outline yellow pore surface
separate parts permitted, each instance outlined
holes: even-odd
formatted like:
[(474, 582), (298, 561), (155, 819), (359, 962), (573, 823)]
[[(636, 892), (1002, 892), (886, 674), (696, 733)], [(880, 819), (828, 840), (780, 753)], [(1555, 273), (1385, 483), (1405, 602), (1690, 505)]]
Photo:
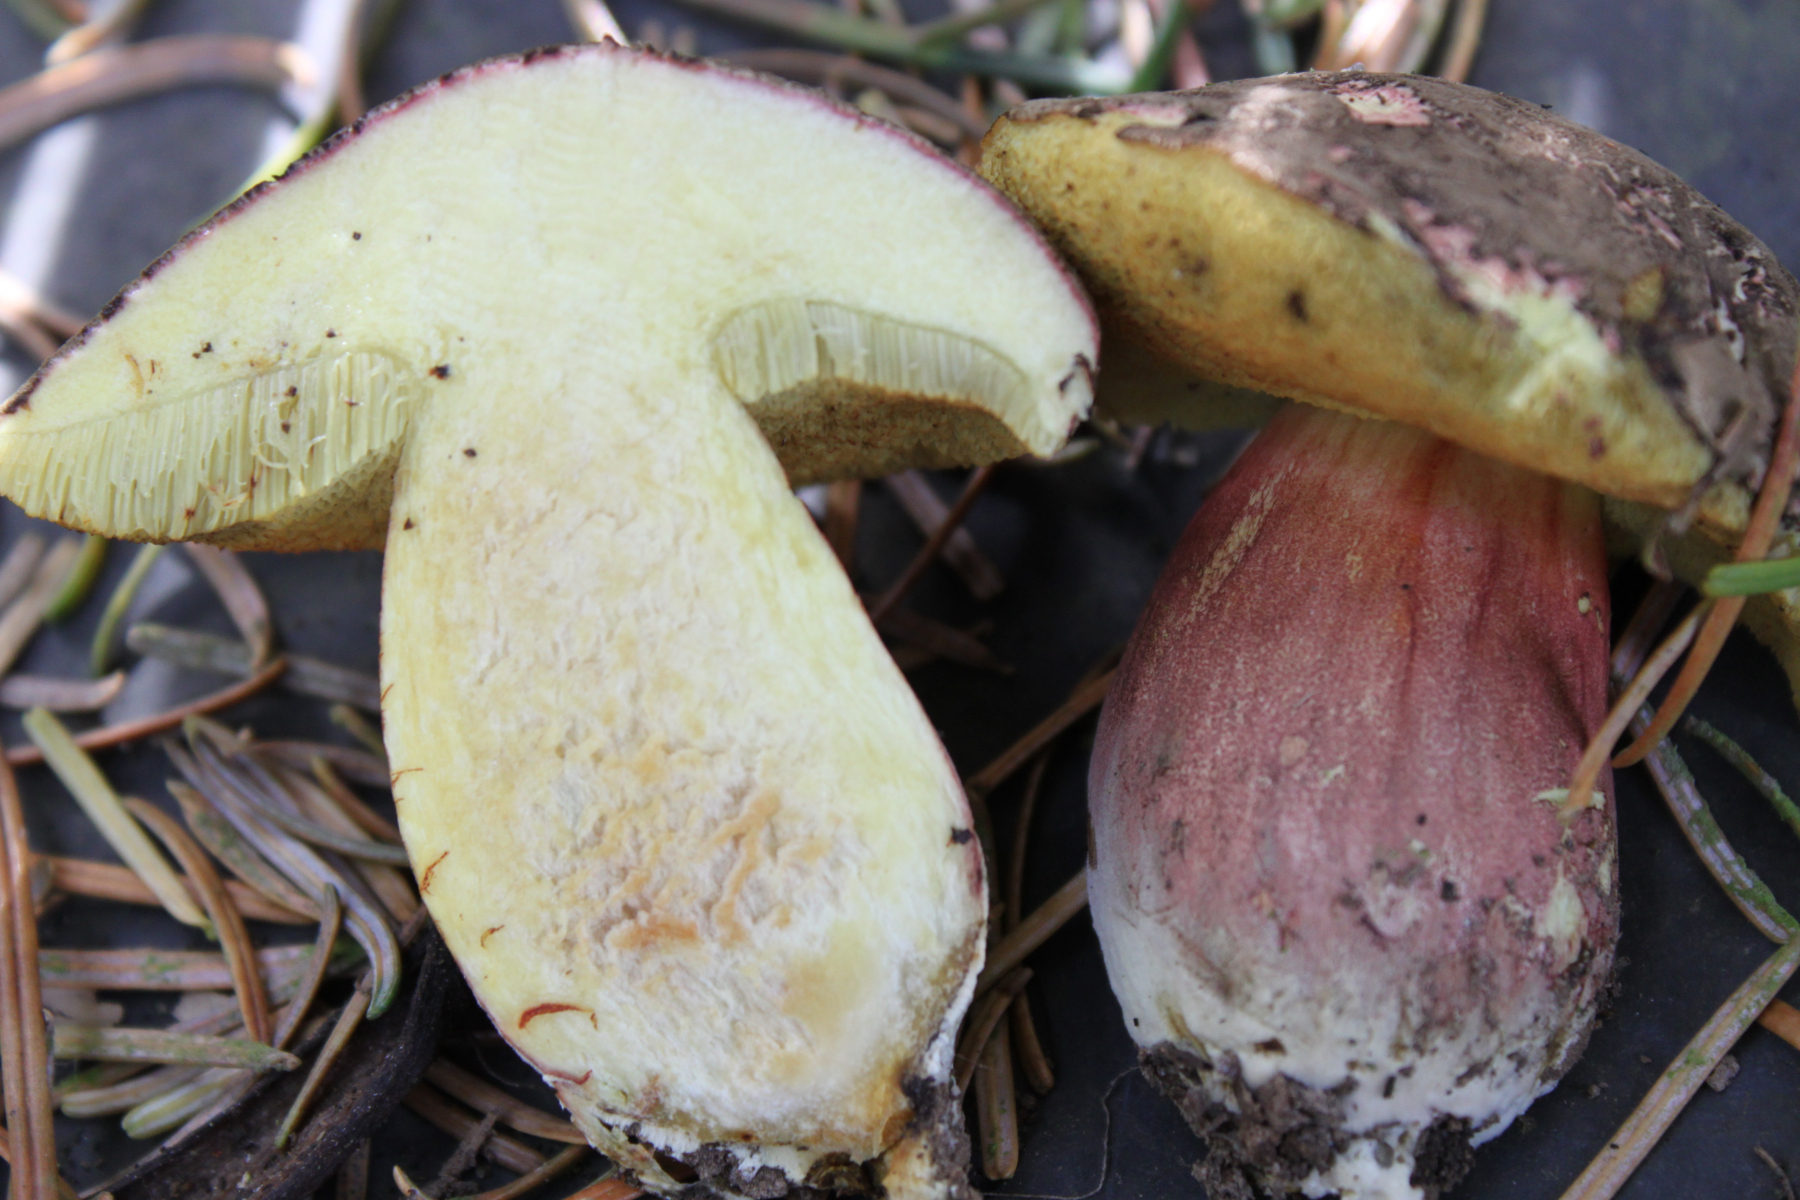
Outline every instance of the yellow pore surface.
[[(1474, 312), (1449, 300), (1431, 267), (1397, 230), (1361, 231), (1259, 177), (1254, 167), (1207, 146), (1168, 147), (1120, 139), (1123, 128), (1180, 121), (1181, 108), (1148, 105), (1082, 117), (1061, 113), (999, 122), (985, 141), (981, 172), (1037, 220), (1086, 280), (1105, 316), (1169, 361), (1204, 378), (1412, 423), (1497, 458), (1667, 508), (1682, 504), (1711, 461), (1640, 361), (1608, 348), (1600, 332), (1563, 296), (1526, 289), (1505, 290), (1474, 274), (1462, 281), (1474, 298)], [(1206, 414), (1184, 412), (1186, 391), (1170, 388), (1162, 419), (1205, 426)]]

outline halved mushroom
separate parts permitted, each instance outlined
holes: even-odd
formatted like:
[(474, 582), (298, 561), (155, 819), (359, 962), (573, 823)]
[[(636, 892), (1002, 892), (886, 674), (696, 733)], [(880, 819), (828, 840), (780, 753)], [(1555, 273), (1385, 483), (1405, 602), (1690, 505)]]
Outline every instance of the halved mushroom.
[(790, 485), (793, 480), (1051, 451), (1086, 410), (1095, 331), (1081, 291), (1013, 208), (920, 142), (811, 93), (756, 76), (605, 46), (531, 53), (462, 70), (396, 101), (184, 239), (6, 405), (0, 421), (0, 488), (30, 512), (113, 536), (275, 548), (385, 544), (382, 703), (400, 819), (426, 901), (476, 994), (509, 1040), (550, 1080), (587, 1136), (654, 1191), (700, 1182), (721, 1195), (772, 1197), (801, 1186), (904, 1197), (962, 1193), (960, 1120), (949, 1083), (952, 1040), (981, 961), (986, 886), (956, 773)]
[(1575, 482), (1661, 514), (1653, 523), (1736, 543), (1767, 460), (1796, 345), (1797, 285), (1761, 244), (1661, 166), (1537, 107), (1439, 80), (1350, 72), (1279, 77), (1163, 96), (1027, 103), (988, 135), (980, 170), (1035, 218), (1093, 288), (1108, 336), (1139, 359), (1127, 387), (1100, 392), (1136, 419), (1215, 424), (1219, 387), (1259, 389), (1352, 414), (1409, 423), (1440, 437), (1298, 407), (1272, 424), (1197, 516), (1154, 593), (1106, 704), (1089, 779), (1094, 828), (1089, 893), (1113, 982), (1151, 1075), (1215, 1147), (1204, 1167), (1216, 1195), (1269, 1189), (1378, 1198), (1436, 1196), (1466, 1169), (1468, 1145), (1492, 1138), (1571, 1065), (1590, 1027), (1616, 934), (1611, 803), (1568, 804), (1580, 757), (1605, 712), (1606, 600), (1596, 502)]

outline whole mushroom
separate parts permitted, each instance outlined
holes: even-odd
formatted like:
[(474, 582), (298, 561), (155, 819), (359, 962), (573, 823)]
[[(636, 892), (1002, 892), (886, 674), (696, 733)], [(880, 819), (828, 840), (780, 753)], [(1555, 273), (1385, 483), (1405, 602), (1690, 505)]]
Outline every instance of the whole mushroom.
[(1105, 706), (1090, 773), (1090, 897), (1108, 968), (1148, 1073), (1213, 1147), (1202, 1170), (1215, 1196), (1249, 1196), (1253, 1188), (1355, 1197), (1435, 1196), (1578, 1056), (1610, 970), (1617, 916), (1610, 792), (1570, 804), (1579, 760), (1605, 715), (1608, 610), (1597, 491), (1633, 506), (1647, 535), (1736, 545), (1767, 464), (1796, 349), (1797, 285), (1761, 243), (1659, 165), (1534, 105), (1437, 80), (1349, 71), (1227, 84), (1171, 95), (1027, 103), (1002, 119), (986, 139), (980, 170), (1038, 221), (1094, 291), (1112, 361), (1138, 366), (1117, 383), (1101, 375), (1101, 409), (1129, 419), (1203, 425), (1222, 385), (1309, 401), (1277, 417), (1203, 507), (1159, 581)]

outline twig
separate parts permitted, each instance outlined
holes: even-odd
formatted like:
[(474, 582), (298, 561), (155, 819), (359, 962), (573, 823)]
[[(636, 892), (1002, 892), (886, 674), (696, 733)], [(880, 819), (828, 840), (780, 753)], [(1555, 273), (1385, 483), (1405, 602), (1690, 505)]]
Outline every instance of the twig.
[(1444, 78), (1457, 82), (1466, 82), (1479, 47), (1487, 6), (1487, 0), (1459, 0), (1457, 17), (1439, 74)]
[(1087, 905), (1086, 874), (1081, 870), (994, 946), (977, 981), (975, 993), (978, 997), (991, 988)]
[(255, 964), (255, 949), (238, 911), (213, 866), (182, 825), (164, 811), (135, 796), (124, 801), (133, 814), (156, 835), (187, 874), (186, 882), (197, 891), (217, 934), (232, 975), (233, 985), (248, 1036), (256, 1042), (269, 1042), (271, 1032), (267, 996)]
[(255, 1040), (170, 1032), (165, 1030), (134, 1028), (106, 1028), (58, 1023), (54, 1028), (52, 1054), (54, 1058), (126, 1062), (149, 1062), (182, 1065), (237, 1067), (248, 1069), (290, 1071), (301, 1065), (298, 1057)]
[(1016, 816), (1005, 887), (1006, 914), (1005, 922), (1007, 931), (1017, 927), (1023, 912), (1023, 883), (1031, 823), (1050, 757), (1048, 745), (1033, 761)]
[(366, 832), (378, 838), (398, 843), (402, 840), (400, 831), (394, 824), (370, 807), (347, 786), (329, 761), (316, 753), (311, 759), (309, 765), (313, 777), (335, 801), (341, 810)]
[(451, 1096), (479, 1112), (495, 1115), (503, 1123), (520, 1132), (547, 1140), (585, 1146), (586, 1138), (573, 1124), (544, 1112), (489, 1084), (445, 1059), (437, 1058), (426, 1070), (424, 1078)]
[(62, 35), (72, 26), (79, 23), (83, 18), (68, 12), (69, 0), (7, 0), (7, 6), (35, 33), (48, 41)]
[[(977, 1122), (981, 1171), (990, 1180), (1008, 1180), (1016, 1173), (1019, 1161), (1018, 1112), (1010, 1040), (1003, 1034), (989, 1038), (981, 1054), (975, 1076)], [(1016, 993), (1008, 1011), (1016, 1005), (1020, 993)]]
[(831, 482), (826, 489), (826, 510), (823, 529), (827, 541), (846, 574), (855, 572), (855, 549), (863, 481), (857, 479)]
[(0, 842), (4, 843), (5, 884), (0, 926), (0, 959), (6, 968), (0, 981), (0, 1073), (4, 1083), (8, 1130), (18, 1132), (11, 1186), (16, 1200), (50, 1200), (57, 1195), (58, 1179), (49, 1076), (49, 1054), (43, 1017), (36, 918), (31, 889), (31, 855), (16, 781), (11, 770), (0, 765)]
[(356, 709), (343, 704), (335, 704), (329, 711), (329, 719), (360, 742), (373, 754), (380, 758), (384, 765), (379, 780), (381, 786), (390, 786), (391, 782), (386, 764), (385, 744), (379, 730), (362, 716)]
[(41, 625), (47, 608), (79, 554), (82, 543), (80, 539), (65, 538), (58, 541), (36, 565), (28, 584), (0, 615), (0, 674), (8, 671)]
[(45, 550), (45, 542), (42, 536), (34, 532), (23, 535), (18, 539), (0, 562), (0, 605), (10, 604), (32, 579)]
[(274, 90), (294, 80), (308, 79), (316, 72), (299, 46), (257, 37), (218, 35), (170, 36), (128, 46), (99, 49), (0, 90), (0, 149), (10, 148), (55, 125), (88, 111), (185, 86), (235, 84)]
[(3, 306), (0, 306), (0, 333), (15, 342), (20, 350), (40, 364), (55, 354), (61, 343), (40, 326)]
[(436, 1177), (426, 1190), (430, 1195), (448, 1195), (473, 1167), (483, 1145), (493, 1133), (497, 1118), (487, 1113), (463, 1134), (453, 1152), (440, 1169)]
[(351, 1152), (340, 1165), (335, 1175), (333, 1196), (334, 1200), (367, 1200), (372, 1150), (371, 1138), (363, 1138), (357, 1142)]
[(642, 1190), (622, 1177), (610, 1175), (594, 1182), (567, 1196), (562, 1200), (631, 1200), (644, 1194)]
[(371, 787), (390, 788), (389, 767), (384, 757), (361, 749), (326, 743), (268, 740), (257, 742), (254, 748), (257, 754), (303, 769), (310, 769), (314, 758), (322, 759), (351, 782)]
[(369, 840), (360, 836), (343, 833), (301, 814), (282, 802), (279, 786), (267, 769), (254, 759), (239, 756), (236, 761), (244, 773), (235, 776), (236, 794), (243, 799), (259, 814), (301, 841), (361, 859), (398, 866), (408, 865), (409, 861), (404, 846)]
[(301, 914), (308, 921), (317, 919), (320, 912), (319, 904), (296, 887), (269, 863), (199, 791), (180, 781), (171, 779), (166, 782), (167, 789), (180, 805), (189, 826), (198, 840), (251, 890), (271, 904), (284, 910)]
[(285, 1150), (290, 1139), (305, 1117), (326, 1077), (341, 1056), (351, 1037), (360, 1026), (369, 1009), (371, 976), (365, 975), (340, 1012), (331, 1032), (312, 1064), (307, 1077), (279, 1127), (274, 1145), (277, 1152)]
[(915, 105), (956, 125), (964, 134), (977, 140), (986, 133), (986, 123), (970, 118), (954, 100), (916, 77), (846, 55), (805, 49), (786, 47), (732, 51), (720, 56), (726, 62), (829, 88), (834, 81), (855, 86), (876, 88), (903, 104)]
[[(13, 1163), (11, 1138), (8, 1130), (0, 1127), (0, 1161), (8, 1162), (9, 1166)], [(56, 1181), (56, 1193), (60, 1200), (81, 1200), (77, 1192), (59, 1175)]]
[[(229, 966), (222, 954), (209, 951), (121, 950), (75, 950), (43, 949), (37, 957), (43, 979), (50, 987), (110, 990), (189, 991), (228, 990), (233, 986)], [(256, 958), (269, 992), (279, 992), (293, 988), (293, 980), (307, 976), (318, 966), (311, 946), (297, 945), (258, 949)], [(360, 959), (360, 952), (353, 956), (329, 947), (325, 969), (347, 966)]]
[(125, 683), (125, 672), (117, 671), (98, 679), (74, 679), (18, 674), (9, 675), (0, 681), (0, 706), (16, 709), (41, 708), (56, 712), (91, 712), (102, 708), (118, 695)]
[(1564, 1194), (1561, 1200), (1606, 1200), (1618, 1191), (1718, 1063), (1800, 965), (1800, 937), (1794, 937), (1776, 951), (1714, 1014), (1659, 1079), (1612, 1138)]
[[(1779, 943), (1785, 941), (1796, 924), (1720, 830), (1686, 766), (1672, 742), (1664, 741), (1656, 745), (1647, 765), (1661, 795), (1698, 857), (1740, 911), (1766, 936)], [(1611, 656), (1609, 671), (1615, 687), (1636, 675), (1640, 680), (1647, 672), (1638, 670), (1644, 649), (1673, 608), (1679, 587), (1659, 585), (1646, 597)], [(1632, 729), (1642, 729), (1650, 723), (1649, 708), (1641, 707), (1633, 716)]]
[(170, 1067), (140, 1075), (125, 1082), (99, 1087), (83, 1088), (62, 1094), (59, 1107), (65, 1116), (77, 1119), (117, 1115), (138, 1107), (175, 1088), (191, 1082), (204, 1072), (200, 1067)]
[(1127, 91), (1133, 93), (1157, 90), (1167, 75), (1180, 37), (1186, 32), (1190, 9), (1185, 0), (1170, 0), (1157, 26), (1156, 35), (1145, 61), (1139, 66), (1127, 85)]
[(1006, 972), (995, 987), (985, 995), (978, 994), (978, 1001), (966, 1022), (955, 1056), (955, 1079), (959, 1092), (966, 1093), (980, 1057), (988, 1041), (1011, 1002), (1031, 979), (1032, 973), (1029, 968), (1014, 968)]
[(1758, 1023), (1795, 1048), (1800, 1050), (1800, 1011), (1782, 1000), (1775, 998), (1758, 1018)]
[(291, 1041), (303, 1018), (317, 998), (318, 992), (338, 955), (337, 941), (342, 922), (343, 911), (335, 892), (329, 892), (322, 898), (323, 906), (318, 933), (306, 962), (307, 968), (295, 993), (295, 998), (277, 1024), (273, 1045), (285, 1048)]
[[(461, 1140), (480, 1120), (463, 1110), (427, 1084), (419, 1084), (405, 1097), (404, 1104), (434, 1126)], [(501, 1166), (519, 1173), (528, 1173), (544, 1165), (546, 1158), (522, 1143), (503, 1134), (492, 1134), (483, 1144), (482, 1153)]]
[[(965, 526), (953, 530), (943, 549), (943, 561), (960, 575), (974, 597), (983, 601), (991, 599), (1004, 588), (1004, 580), (995, 566), (983, 553)], [(922, 472), (909, 470), (886, 477), (883, 482), (924, 536), (931, 536), (946, 518), (949, 510)]]
[[(1646, 765), (1691, 847), (1740, 912), (1765, 936), (1775, 942), (1784, 942), (1800, 925), (1776, 900), (1772, 893), (1726, 839), (1698, 792), (1690, 773), (1671, 743), (1665, 741), (1656, 745)], [(1648, 723), (1647, 715), (1638, 724), (1639, 729)]]
[(16, 275), (0, 267), (0, 310), (10, 321), (35, 327), (54, 339), (53, 347), (77, 333), (85, 323), (84, 319), (56, 305)]
[(954, 41), (977, 29), (1005, 24), (1024, 16), (1041, 7), (1050, 0), (996, 0), (989, 5), (911, 26), (909, 31), (916, 43), (925, 44)]
[(78, 553), (45, 608), (42, 618), (47, 622), (60, 622), (72, 615), (86, 599), (100, 576), (109, 544), (108, 539), (94, 534), (87, 534), (81, 539)]
[[(270, 764), (269, 774), (308, 816), (346, 836), (361, 839), (364, 829), (340, 804), (340, 798), (310, 778), (280, 764)], [(397, 924), (403, 924), (412, 918), (421, 903), (414, 890), (410, 871), (398, 866), (352, 858), (348, 863), (351, 871), (358, 875)], [(339, 784), (342, 795), (354, 798)]]
[(397, 994), (400, 978), (399, 946), (382, 912), (317, 852), (263, 817), (254, 807), (241, 774), (227, 761), (222, 748), (236, 744), (229, 731), (197, 717), (186, 724), (192, 756), (171, 745), (167, 751), (189, 783), (205, 794), (241, 834), (294, 883), (317, 898), (334, 889), (347, 909), (346, 927), (369, 956), (376, 973), (369, 1013), (372, 1020), (386, 1010)]
[[(51, 886), (64, 894), (111, 900), (138, 905), (161, 905), (156, 897), (129, 868), (110, 863), (56, 856), (41, 855), (36, 858), (49, 869)], [(284, 924), (312, 924), (316, 917), (278, 905), (237, 880), (225, 880), (224, 885), (234, 905), (245, 918)], [(184, 877), (182, 881), (189, 894), (199, 901), (199, 890), (192, 880)]]
[[(570, 1170), (593, 1151), (585, 1143), (580, 1146), (570, 1146), (560, 1151), (539, 1167), (502, 1186), (475, 1194), (466, 1200), (515, 1200)], [(620, 1194), (638, 1195), (637, 1189), (632, 1188)]]
[[(1048, 747), (1033, 762), (1016, 817), (1006, 880), (1005, 927), (1008, 932), (1016, 928), (1023, 913), (1023, 882), (1031, 822), (1050, 758)], [(1010, 1008), (1009, 1019), (1013, 1044), (1027, 1079), (1035, 1090), (1047, 1093), (1054, 1085), (1054, 1073), (1040, 1041), (1027, 997), (1022, 992)]]
[(1729, 562), (1716, 565), (1708, 571), (1701, 588), (1703, 595), (1714, 597), (1741, 595), (1748, 596), (1789, 589), (1800, 585), (1800, 555), (1786, 554), (1778, 557), (1745, 562)]
[(910, 66), (1016, 80), (1023, 84), (1054, 91), (1102, 95), (1119, 94), (1130, 90), (1132, 75), (1112, 65), (1083, 58), (1012, 54), (943, 43), (918, 44), (906, 30), (807, 0), (683, 0), (690, 7), (775, 28), (846, 50), (862, 52)]
[[(137, 740), (173, 729), (191, 717), (211, 714), (249, 697), (264, 689), (279, 678), (287, 666), (285, 659), (277, 657), (252, 678), (193, 701), (145, 718), (90, 730), (74, 736), (74, 744), (85, 750), (102, 749)], [(16, 747), (6, 750), (6, 760), (12, 767), (34, 765), (43, 761), (42, 752), (35, 747)]]
[(210, 922), (140, 824), (130, 814), (90, 757), (82, 751), (57, 719), (42, 708), (30, 710), (24, 717), (24, 728), (46, 758), (52, 770), (119, 856), (145, 883), (171, 915), (186, 925), (210, 929)]
[(351, 125), (364, 115), (367, 109), (366, 98), (362, 85), (363, 55), (362, 38), (366, 0), (351, 0), (344, 19), (343, 40), (340, 46), (334, 101), (336, 123), (341, 126)]
[(977, 468), (971, 473), (957, 501), (899, 577), (869, 609), (871, 621), (878, 625), (901, 601), (936, 559), (951, 536), (962, 523), (979, 495), (993, 475), (994, 467), (990, 464)]
[(116, 649), (118, 630), (150, 570), (166, 549), (165, 545), (151, 544), (139, 546), (126, 572), (107, 600), (90, 648), (90, 672), (97, 676), (103, 674), (112, 661)]
[(880, 632), (924, 652), (931, 659), (941, 658), (973, 667), (1003, 674), (1010, 674), (1013, 668), (974, 635), (904, 608), (894, 608), (876, 622)]
[[(1794, 488), (1796, 471), (1800, 464), (1800, 362), (1797, 362), (1765, 476), (1734, 558), (1740, 563), (1764, 559)], [(1694, 647), (1657, 710), (1655, 720), (1627, 748), (1613, 758), (1615, 767), (1635, 765), (1674, 727), (1719, 654), (1747, 598), (1734, 596), (1719, 599), (1694, 641)]]
[(622, 46), (630, 43), (608, 6), (600, 0), (564, 0), (564, 9), (572, 25), (582, 40), (593, 42), (611, 40)]
[(1053, 739), (1102, 703), (1112, 682), (1114, 671), (1110, 670), (1105, 673), (1080, 684), (1064, 703), (992, 762), (968, 780), (966, 786), (969, 792), (987, 795), (1028, 761)]
[(1759, 1145), (1753, 1147), (1753, 1151), (1770, 1169), (1775, 1175), (1784, 1200), (1796, 1200), (1795, 1188), (1787, 1173), (1768, 1151)]
[(1029, 1083), (1038, 1093), (1048, 1093), (1055, 1085), (1054, 1069), (1042, 1045), (1033, 1016), (1029, 996), (1022, 992), (1015, 1000), (1009, 1011), (1014, 1048)]
[(1588, 744), (1572, 775), (1562, 812), (1564, 816), (1571, 816), (1592, 805), (1594, 789), (1601, 773), (1608, 764), (1612, 746), (1627, 729), (1657, 683), (1692, 641), (1713, 602), (1701, 602), (1657, 648), (1617, 697), (1599, 729)]
[(52, 66), (67, 62), (91, 52), (108, 43), (124, 39), (133, 23), (147, 6), (148, 0), (122, 0), (108, 11), (97, 17), (93, 17), (65, 32), (52, 43), (45, 55), (46, 64)]
[(1725, 734), (1699, 717), (1689, 715), (1684, 722), (1684, 729), (1713, 748), (1767, 799), (1791, 830), (1800, 836), (1800, 810), (1788, 796), (1774, 777), (1760, 766), (1751, 755)]
[(184, 549), (218, 596), (251, 652), (251, 668), (259, 667), (269, 659), (273, 645), (273, 627), (266, 599), (252, 576), (233, 552), (204, 544), (184, 543)]

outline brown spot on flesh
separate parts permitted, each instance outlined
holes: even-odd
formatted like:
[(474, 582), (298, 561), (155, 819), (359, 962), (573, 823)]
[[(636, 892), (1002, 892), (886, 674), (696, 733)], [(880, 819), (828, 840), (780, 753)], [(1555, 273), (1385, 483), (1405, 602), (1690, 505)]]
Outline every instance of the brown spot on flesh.
[(505, 925), (497, 925), (484, 930), (479, 939), (479, 944), (485, 948), (488, 938), (493, 934), (503, 929)]
[(420, 878), (419, 885), (421, 893), (428, 892), (435, 871), (450, 852), (446, 850), (430, 863)]
[(592, 1010), (582, 1006), (566, 1003), (548, 1002), (528, 1008), (520, 1015), (517, 1028), (523, 1030), (537, 1017), (567, 1012), (578, 1012), (586, 1014), (593, 1020), (595, 1015)]
[(610, 948), (627, 951), (638, 950), (653, 946), (660, 942), (698, 942), (700, 938), (699, 928), (692, 920), (670, 917), (659, 914), (645, 914), (635, 920), (617, 925), (606, 937), (606, 943)]

